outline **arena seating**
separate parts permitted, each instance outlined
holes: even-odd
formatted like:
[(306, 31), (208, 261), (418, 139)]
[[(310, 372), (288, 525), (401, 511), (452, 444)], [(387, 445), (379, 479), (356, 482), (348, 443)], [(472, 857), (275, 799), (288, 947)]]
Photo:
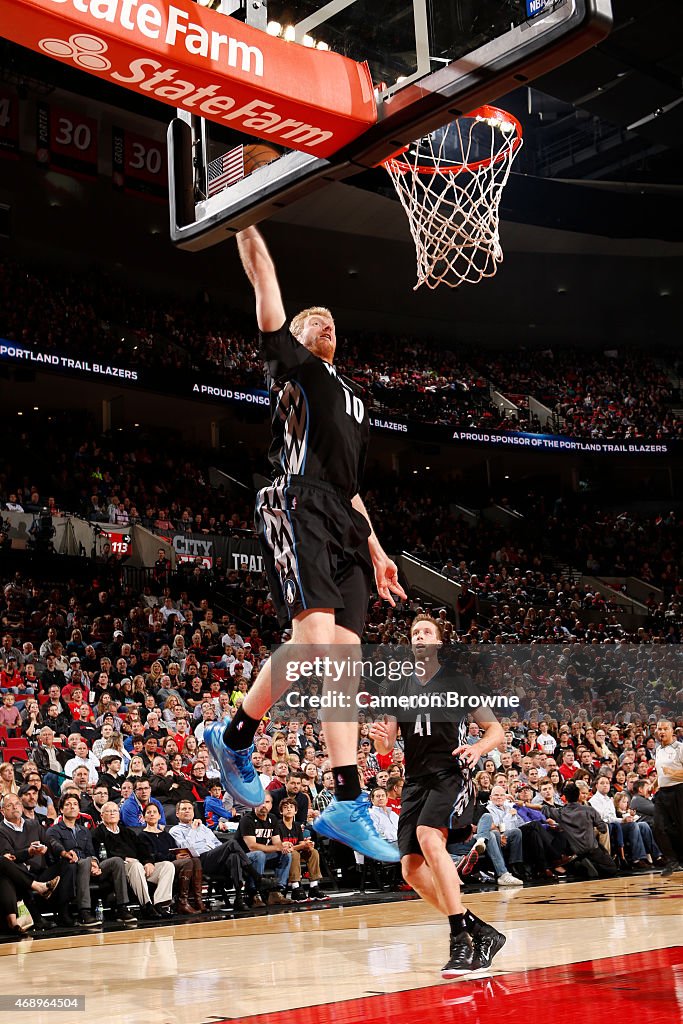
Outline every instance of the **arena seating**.
[[(374, 335), (339, 335), (337, 361), (346, 374), (364, 386), (377, 411), (428, 423), (494, 431), (542, 431), (589, 439), (626, 440), (641, 438), (653, 441), (683, 437), (683, 422), (671, 411), (677, 400), (666, 367), (673, 377), (676, 354), (668, 350), (610, 350), (606, 353), (538, 347), (531, 352), (511, 344), (499, 352), (458, 345), (457, 352), (425, 340)], [(96, 354), (129, 368), (144, 366), (164, 371), (211, 370), (213, 376), (229, 378), (232, 387), (264, 388), (264, 379), (252, 322), (244, 313), (220, 306), (202, 292), (193, 302), (126, 289), (95, 269), (72, 278), (52, 268), (28, 271), (16, 262), (0, 261), (0, 337), (46, 352), (92, 356)], [(528, 395), (540, 401), (553, 416), (552, 424), (543, 427), (537, 415), (528, 416)], [(491, 396), (492, 391), (514, 398), (517, 411), (502, 412)], [(44, 298), (35, 304), (35, 294)]]

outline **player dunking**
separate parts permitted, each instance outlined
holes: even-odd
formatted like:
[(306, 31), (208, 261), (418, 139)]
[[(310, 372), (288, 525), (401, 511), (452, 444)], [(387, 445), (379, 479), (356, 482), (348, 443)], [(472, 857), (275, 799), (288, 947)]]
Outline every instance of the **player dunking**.
[[(269, 456), (274, 473), (272, 484), (258, 492), (255, 519), (273, 598), (282, 626), (291, 621), (292, 645), (306, 645), (307, 654), (327, 655), (332, 644), (348, 644), (345, 655), (360, 661), (360, 638), (364, 625), (373, 574), (379, 595), (394, 605), (392, 594), (405, 599), (394, 562), (389, 559), (375, 535), (359, 491), (369, 433), (368, 417), (357, 388), (338, 374), (333, 365), (336, 345), (335, 325), (329, 310), (316, 306), (299, 313), (288, 327), (274, 265), (260, 232), (252, 226), (236, 235), (244, 270), (255, 291), (261, 353), (266, 363), (271, 397), (272, 441)], [(213, 722), (205, 729), (204, 738), (221, 771), (221, 780), (237, 801), (255, 806), (263, 801), (262, 787), (250, 761), (254, 735), (262, 718), (287, 687), (285, 672), (277, 668), (285, 646), (265, 664), (228, 727)], [(357, 721), (326, 722), (325, 737), (335, 776), (335, 798), (313, 825), (319, 833), (348, 844), (361, 853), (383, 861), (398, 861), (397, 851), (378, 835), (369, 813), (369, 800), (361, 791), (357, 767)]]
[[(424, 900), (448, 917), (450, 928), (450, 957), (440, 973), (446, 979), (486, 969), (506, 941), (502, 934), (476, 917), (463, 906), (459, 875), (447, 848), (449, 833), (467, 828), (473, 823), (474, 791), (471, 773), (478, 760), (504, 741), (504, 731), (491, 712), (478, 708), (473, 716), (483, 729), (483, 736), (473, 745), (467, 745), (467, 712), (463, 710), (428, 712), (408, 710), (398, 712), (397, 719), (385, 717), (371, 725), (370, 733), (380, 754), (387, 754), (394, 748), (399, 725), (403, 736), (406, 776), (398, 827), (398, 842), (404, 878)], [(438, 655), (442, 642), (442, 627), (429, 615), (417, 615), (411, 626), (411, 644), (421, 672), (391, 689), (405, 698), (427, 693), (433, 699), (450, 692), (471, 696), (478, 696), (470, 677), (452, 674), (440, 665)]]

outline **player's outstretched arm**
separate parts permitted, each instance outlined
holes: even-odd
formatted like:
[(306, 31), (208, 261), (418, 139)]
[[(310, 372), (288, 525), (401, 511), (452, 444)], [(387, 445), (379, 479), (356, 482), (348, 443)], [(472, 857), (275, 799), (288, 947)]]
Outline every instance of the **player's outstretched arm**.
[(360, 495), (356, 494), (352, 499), (352, 506), (365, 517), (370, 527), (371, 533), (368, 539), (369, 550), (375, 572), (375, 582), (380, 597), (385, 600), (393, 607), (395, 602), (391, 594), (394, 594), (404, 601), (408, 597), (398, 581), (398, 569), (395, 563), (391, 560), (382, 547), (373, 528), (369, 515)]
[(237, 233), (236, 237), (240, 256), (246, 275), (255, 292), (257, 321), (259, 329), (263, 332), (278, 331), (284, 324), (286, 317), (277, 276), (273, 262), (263, 237), (256, 227), (252, 226)]

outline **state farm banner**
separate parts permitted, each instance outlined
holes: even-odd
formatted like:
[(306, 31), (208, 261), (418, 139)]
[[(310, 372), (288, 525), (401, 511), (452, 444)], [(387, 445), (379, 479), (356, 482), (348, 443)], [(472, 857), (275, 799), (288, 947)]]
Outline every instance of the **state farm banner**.
[(322, 157), (330, 156), (376, 122), (376, 104), (368, 67), (337, 54), (290, 43), (187, 0), (39, 0), (0, 0), (0, 22), (3, 37), (150, 98), (273, 142)]

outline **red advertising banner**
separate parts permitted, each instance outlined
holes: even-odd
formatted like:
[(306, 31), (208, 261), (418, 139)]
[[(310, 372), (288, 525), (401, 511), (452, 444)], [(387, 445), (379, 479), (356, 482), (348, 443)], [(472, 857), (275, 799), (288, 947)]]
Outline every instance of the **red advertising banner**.
[(95, 120), (81, 113), (50, 105), (42, 101), (37, 104), (37, 146), (36, 155), (39, 163), (63, 171), (96, 178), (98, 169), (97, 160), (98, 124)]
[(274, 143), (323, 157), (330, 155), (363, 133), (377, 119), (375, 99), (368, 67), (329, 51), (321, 51), (290, 43), (187, 0), (0, 0), (0, 25), (6, 38), (141, 94)]
[(127, 131), (114, 125), (112, 132), (112, 179), (115, 188), (142, 192), (163, 199), (168, 198), (168, 186), (166, 148), (165, 143)]
[(4, 86), (0, 86), (0, 155), (17, 156), (19, 149), (19, 100), (17, 94)]

